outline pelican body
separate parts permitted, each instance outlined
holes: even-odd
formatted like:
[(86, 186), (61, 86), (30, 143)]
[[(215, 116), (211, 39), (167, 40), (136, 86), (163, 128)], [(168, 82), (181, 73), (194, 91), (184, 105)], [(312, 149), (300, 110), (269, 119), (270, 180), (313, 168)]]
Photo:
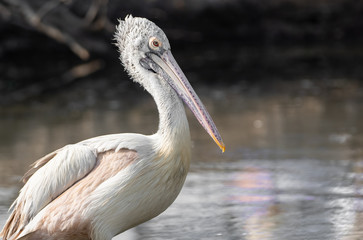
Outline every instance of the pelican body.
[(68, 145), (49, 154), (35, 162), (23, 178), (25, 184), (11, 207), (12, 212), (0, 235), (5, 240), (43, 240), (89, 239), (96, 240), (109, 240), (116, 235), (158, 215), (170, 206), (179, 193), (183, 185), (190, 165), (191, 143), (188, 123), (183, 105), (183, 101), (191, 110), (201, 124), (224, 152), (224, 144), (210, 116), (192, 88), (170, 52), (170, 44), (164, 32), (148, 19), (127, 16), (124, 21), (120, 21), (115, 34), (116, 44), (119, 49), (121, 62), (133, 80), (141, 85), (154, 97), (159, 113), (159, 127), (156, 133), (148, 136), (130, 133), (106, 135), (93, 138), (74, 144)]

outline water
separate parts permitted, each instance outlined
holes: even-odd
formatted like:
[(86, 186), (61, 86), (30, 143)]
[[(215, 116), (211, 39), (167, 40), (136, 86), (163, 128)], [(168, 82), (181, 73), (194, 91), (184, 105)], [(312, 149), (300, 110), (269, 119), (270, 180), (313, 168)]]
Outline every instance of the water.
[[(361, 89), (356, 81), (347, 81), (337, 89), (320, 89), (307, 80), (292, 82), (285, 90), (264, 92), (260, 89), (240, 90), (236, 87), (224, 88), (198, 86), (196, 90), (207, 107), (220, 131), (226, 145), (226, 151), (223, 155), (188, 110), (194, 148), (192, 166), (184, 187), (174, 204), (162, 214), (154, 219), (126, 232), (114, 239), (148, 240), (171, 239), (244, 239), (249, 240), (260, 239), (277, 240), (334, 239), (355, 240), (363, 238), (363, 110)], [(138, 132), (149, 134), (155, 132), (158, 124), (155, 106), (150, 97), (140, 90), (132, 89), (128, 92), (106, 92), (100, 93), (89, 86), (89, 81), (57, 93), (33, 99), (29, 102), (2, 108), (0, 122), (0, 227), (8, 216), (7, 210), (21, 186), (19, 179), (33, 161), (47, 153), (64, 145), (98, 135), (119, 132)]]

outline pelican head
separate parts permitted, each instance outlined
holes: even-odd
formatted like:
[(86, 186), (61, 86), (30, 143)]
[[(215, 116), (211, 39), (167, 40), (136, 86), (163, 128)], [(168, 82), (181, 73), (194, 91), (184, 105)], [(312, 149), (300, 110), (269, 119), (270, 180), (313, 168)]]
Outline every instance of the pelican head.
[(152, 22), (144, 18), (131, 17), (129, 14), (124, 21), (120, 21), (116, 31), (115, 39), (120, 52), (120, 60), (131, 77), (140, 84), (155, 97), (158, 93), (157, 92), (168, 90), (173, 91), (178, 95), (191, 110), (199, 122), (223, 151), (225, 150), (225, 146), (221, 137), (212, 119), (175, 60), (171, 52), (170, 44), (164, 32)]

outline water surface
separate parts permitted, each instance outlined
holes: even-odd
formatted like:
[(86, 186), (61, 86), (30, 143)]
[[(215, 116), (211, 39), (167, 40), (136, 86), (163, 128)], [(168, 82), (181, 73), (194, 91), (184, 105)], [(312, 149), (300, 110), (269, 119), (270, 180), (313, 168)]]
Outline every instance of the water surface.
[[(363, 110), (361, 89), (355, 81), (347, 82), (339, 88), (325, 90), (314, 88), (313, 83), (306, 80), (294, 82), (289, 90), (266, 92), (259, 90), (240, 91), (238, 87), (222, 88), (218, 87), (208, 88), (201, 86), (196, 89), (216, 123), (226, 144), (226, 151), (223, 155), (188, 110), (193, 143), (192, 165), (183, 190), (173, 205), (158, 217), (120, 235), (115, 239), (148, 240), (171, 239), (244, 239), (248, 240), (261, 239), (277, 240), (334, 239), (354, 240), (363, 238)], [(65, 145), (98, 135), (119, 132), (139, 132), (150, 135), (156, 131), (158, 122), (156, 109), (152, 99), (139, 89), (118, 95), (114, 92), (104, 93), (102, 99), (84, 83), (74, 89), (67, 89), (58, 93), (1, 109), (0, 128), (0, 227), (8, 216), (7, 210), (22, 185), (19, 180), (32, 162), (47, 153)]]

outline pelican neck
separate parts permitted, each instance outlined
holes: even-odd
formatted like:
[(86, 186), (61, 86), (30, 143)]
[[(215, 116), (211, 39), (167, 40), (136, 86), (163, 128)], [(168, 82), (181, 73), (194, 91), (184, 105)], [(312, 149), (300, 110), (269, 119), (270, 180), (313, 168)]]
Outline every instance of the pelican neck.
[(163, 89), (159, 89), (152, 94), (156, 103), (158, 109), (159, 115), (159, 125), (157, 134), (161, 136), (163, 143), (163, 145), (167, 145), (174, 148), (178, 148), (180, 145), (189, 144), (190, 140), (189, 124), (188, 123), (184, 107), (182, 101), (173, 89), (168, 85), (164, 85)]

